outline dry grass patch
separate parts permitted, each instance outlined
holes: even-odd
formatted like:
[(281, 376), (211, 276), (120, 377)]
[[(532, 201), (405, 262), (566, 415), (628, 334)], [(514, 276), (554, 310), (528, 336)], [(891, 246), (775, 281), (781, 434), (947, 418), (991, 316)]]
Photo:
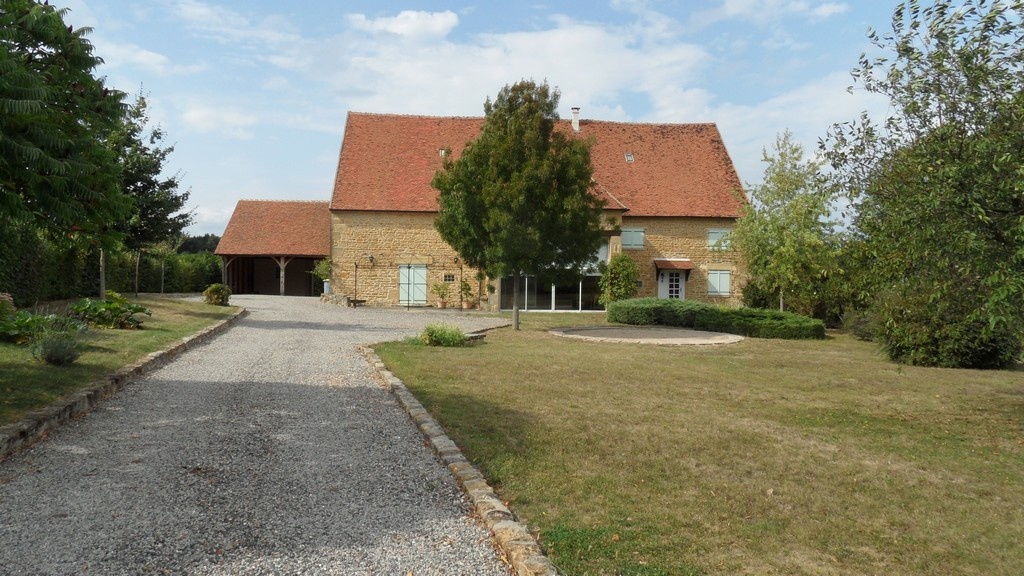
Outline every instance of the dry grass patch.
[(882, 360), (874, 346), (840, 335), (824, 341), (749, 340), (722, 347), (671, 347), (583, 342), (549, 336), (545, 318), (564, 326), (569, 315), (533, 315), (522, 331), (491, 331), (484, 345), (466, 349), (435, 349), (399, 342), (378, 347), (383, 360), (401, 377), (521, 516), (537, 527), (553, 561), (569, 574), (1009, 574), (1024, 566), (1024, 424), (1024, 371), (984, 372), (901, 367)]

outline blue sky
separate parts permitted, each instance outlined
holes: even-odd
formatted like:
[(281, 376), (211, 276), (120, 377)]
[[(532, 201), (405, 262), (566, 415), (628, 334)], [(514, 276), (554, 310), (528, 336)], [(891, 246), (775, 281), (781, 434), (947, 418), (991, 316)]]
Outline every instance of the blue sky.
[(850, 71), (863, 51), (872, 51), (865, 35), (869, 27), (888, 30), (895, 2), (818, 0), (574, 0), (541, 2), (304, 0), (300, 2), (205, 0), (56, 0), (53, 4), (71, 9), (65, 20), (76, 27), (92, 26), (91, 40), (105, 63), (98, 72), (113, 86), (134, 95), (141, 89), (148, 95), (152, 116), (176, 147), (167, 168), (181, 174), (197, 219), (189, 234), (222, 233), (238, 199), (329, 199), (347, 111), (411, 114), (481, 116), (484, 100), (504, 86), (524, 78), (547, 81), (561, 90), (561, 117), (569, 118), (571, 106), (580, 106), (582, 118), (637, 122), (716, 122), (744, 183), (759, 184), (763, 174), (761, 152), (788, 128), (811, 154), (831, 123), (854, 119), (863, 109), (880, 118), (887, 103), (858, 89), (849, 95)]

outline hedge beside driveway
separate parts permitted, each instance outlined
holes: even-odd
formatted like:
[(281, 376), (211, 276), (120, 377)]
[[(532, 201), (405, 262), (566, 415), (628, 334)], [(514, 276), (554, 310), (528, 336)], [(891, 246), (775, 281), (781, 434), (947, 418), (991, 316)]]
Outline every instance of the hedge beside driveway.
[(823, 339), (826, 335), (823, 321), (787, 312), (748, 308), (725, 308), (688, 300), (647, 298), (614, 301), (607, 308), (607, 320), (612, 323), (635, 325), (659, 325), (727, 333), (757, 338), (798, 339)]

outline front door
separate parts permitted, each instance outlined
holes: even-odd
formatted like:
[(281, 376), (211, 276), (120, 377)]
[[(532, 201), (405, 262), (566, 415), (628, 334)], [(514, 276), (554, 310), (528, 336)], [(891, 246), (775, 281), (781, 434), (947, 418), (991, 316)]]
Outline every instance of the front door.
[(401, 265), (399, 268), (400, 275), (399, 279), (400, 297), (400, 305), (426, 305), (427, 301), (427, 269), (426, 265)]
[(679, 271), (659, 271), (658, 298), (677, 299), (685, 299), (685, 282), (683, 272)]

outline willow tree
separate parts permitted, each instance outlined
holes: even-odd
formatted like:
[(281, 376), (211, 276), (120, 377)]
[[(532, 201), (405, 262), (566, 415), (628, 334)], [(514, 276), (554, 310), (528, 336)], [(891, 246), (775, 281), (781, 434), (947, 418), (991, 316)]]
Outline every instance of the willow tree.
[(602, 241), (601, 222), (603, 203), (592, 189), (591, 142), (557, 131), (559, 92), (546, 85), (524, 80), (501, 89), (493, 102), (488, 98), (484, 105), (485, 119), (480, 135), (466, 145), (458, 159), (447, 153), (443, 167), (435, 176), (431, 185), (439, 191), (439, 213), (434, 224), (443, 239), (456, 250), (464, 262), (487, 273), (491, 278), (513, 277), (513, 327), (519, 330), (519, 294), (523, 274), (554, 282), (579, 279), (593, 259)]

